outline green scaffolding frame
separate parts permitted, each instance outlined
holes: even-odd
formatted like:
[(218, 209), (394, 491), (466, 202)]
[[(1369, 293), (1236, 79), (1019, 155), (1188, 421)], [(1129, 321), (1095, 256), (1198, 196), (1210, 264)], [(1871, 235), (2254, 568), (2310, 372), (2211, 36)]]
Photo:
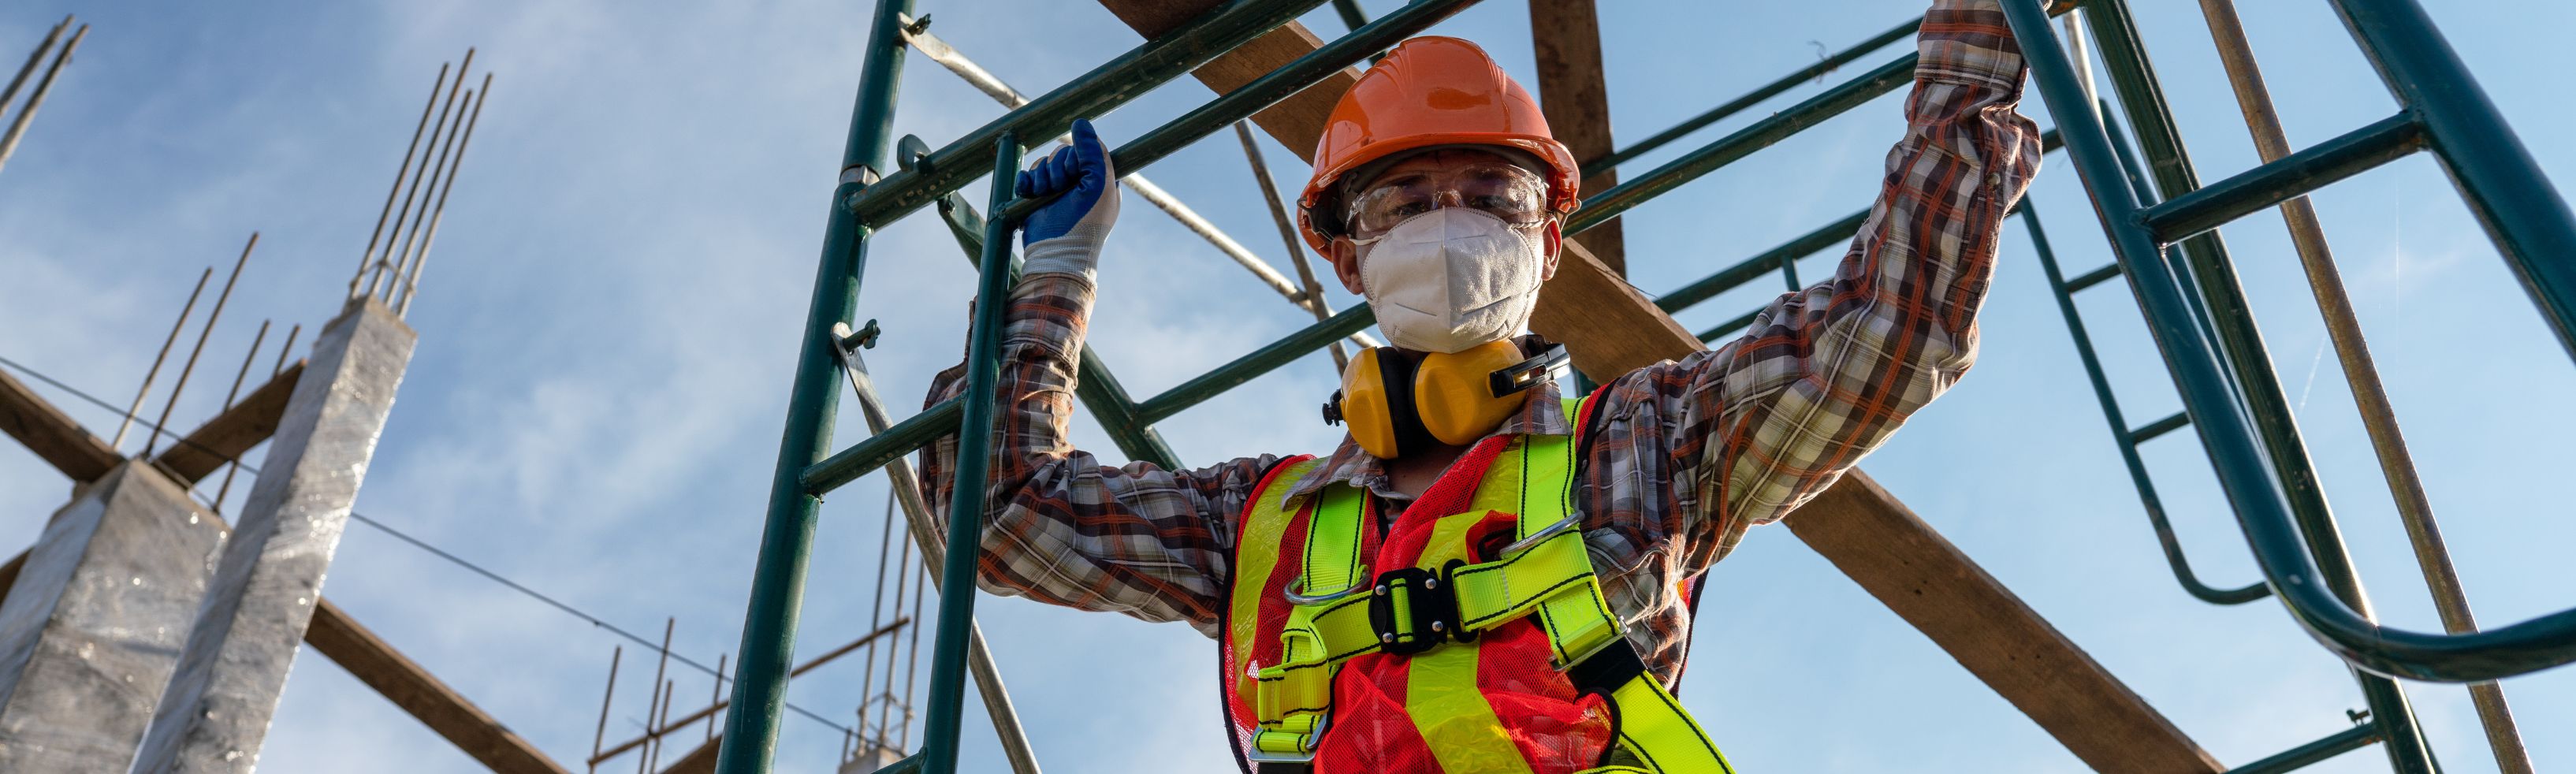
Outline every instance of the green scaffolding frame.
[[(2331, 0), (2405, 109), (2397, 116), (2203, 188), (2194, 178), (2121, 0), (2085, 0), (2113, 82), (2149, 157), (2161, 203), (2089, 106), (2038, 0), (2004, 0), (2009, 16), (2118, 257), (2117, 265), (2067, 281), (2057, 271), (2033, 212), (2023, 210), (2058, 296), (2126, 275), (2181, 391), (2187, 412), (2133, 431), (2121, 424), (2068, 302), (2069, 318), (2177, 574), (2197, 597), (2211, 599), (2187, 572), (2133, 454), (2136, 441), (2189, 424), (2198, 430), (2270, 585), (2301, 624), (2354, 669), (2374, 710), (2373, 722), (2236, 769), (2283, 771), (2383, 740), (2398, 771), (2432, 770), (2395, 677), (2440, 681), (2491, 680), (2576, 660), (2576, 609), (2473, 635), (2437, 636), (2377, 626), (2365, 616), (2351, 569), (2214, 228), (2417, 149), (2435, 150), (2562, 340), (2576, 352), (2576, 219), (2413, 0)], [(821, 496), (960, 428), (957, 477), (985, 479), (1005, 293), (1016, 268), (1009, 247), (1020, 220), (1041, 203), (1011, 196), (1026, 138), (1058, 137), (1077, 118), (1102, 114), (1316, 8), (1325, 0), (1231, 0), (938, 149), (910, 154), (888, 173), (908, 0), (878, 0), (805, 326), (749, 602), (717, 771), (732, 774), (770, 772)], [(979, 265), (964, 392), (838, 452), (830, 447), (843, 366), (833, 329), (855, 319), (868, 239), (875, 229), (934, 203)], [(1131, 173), (1426, 29), (1476, 0), (1415, 0), (1365, 24), (1352, 3), (1336, 2), (1353, 32), (1113, 149), (1115, 167)], [(1179, 466), (1151, 425), (1373, 324), (1371, 311), (1359, 304), (1143, 401), (1132, 400), (1097, 357), (1083, 357), (1080, 398), (1130, 458)], [(1910, 82), (1911, 52), (1588, 198), (1566, 230), (1571, 235)], [(948, 551), (940, 598), (926, 728), (920, 751), (887, 771), (953, 773), (957, 763), (976, 552)], [(1848, 240), (1861, 215), (1838, 220), (1662, 296), (1658, 306), (1674, 312), (1777, 270), (1795, 287), (1795, 260)], [(1910, 34), (1912, 21), (1589, 165), (1624, 163)], [(978, 545), (984, 487), (958, 486), (947, 537), (950, 547)], [(991, 170), (992, 195), (981, 218), (956, 190)], [(1701, 334), (1709, 340), (1746, 322), (1741, 318)], [(2162, 248), (2180, 242), (2185, 261), (2171, 262)]]

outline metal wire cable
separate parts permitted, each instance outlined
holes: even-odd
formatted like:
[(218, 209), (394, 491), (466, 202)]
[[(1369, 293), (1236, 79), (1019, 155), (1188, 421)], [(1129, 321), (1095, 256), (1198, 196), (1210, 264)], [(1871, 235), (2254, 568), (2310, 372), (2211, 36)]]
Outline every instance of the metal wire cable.
[[(715, 678), (720, 685), (731, 681), (718, 670), (695, 660), (663, 648), (650, 640), (386, 524), (353, 509), (350, 513), (352, 519), (494, 582), (639, 645), (650, 651), (667, 655), (673, 660)], [(15, 360), (0, 355), (1, 364), (100, 408), (123, 415), (124, 411), (105, 401)], [(137, 419), (138, 423), (154, 434), (171, 436), (179, 442), (219, 456), (256, 475), (261, 471), (254, 466), (168, 431), (158, 424)], [(786, 703), (787, 708), (816, 722), (845, 733), (852, 730), (792, 703)]]

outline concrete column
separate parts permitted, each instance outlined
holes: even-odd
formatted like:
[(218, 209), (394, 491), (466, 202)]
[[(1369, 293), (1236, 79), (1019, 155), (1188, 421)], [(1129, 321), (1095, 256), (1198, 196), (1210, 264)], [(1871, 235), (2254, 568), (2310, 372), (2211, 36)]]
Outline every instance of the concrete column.
[(414, 346), (415, 333), (372, 297), (353, 300), (317, 339), (306, 371), (296, 386), (257, 479), (222, 556), (132, 769), (139, 774), (174, 772), (250, 772), (300, 642), (313, 614), (324, 578)]
[(178, 661), (177, 654), (199, 606), (224, 536), (220, 523), (199, 508), (173, 480), (143, 462), (127, 461), (111, 469), (53, 516), (0, 607), (0, 772), (114, 772), (127, 768), (154, 704)]

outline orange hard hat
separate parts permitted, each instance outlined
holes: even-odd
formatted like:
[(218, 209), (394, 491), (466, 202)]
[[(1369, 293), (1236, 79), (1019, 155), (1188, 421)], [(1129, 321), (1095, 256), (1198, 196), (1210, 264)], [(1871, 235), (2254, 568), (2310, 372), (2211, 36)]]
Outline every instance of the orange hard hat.
[(1313, 155), (1314, 174), (1299, 199), (1301, 229), (1310, 246), (1323, 253), (1343, 220), (1340, 212), (1324, 212), (1320, 224), (1317, 208), (1336, 204), (1338, 179), (1362, 166), (1401, 152), (1438, 146), (1495, 145), (1532, 155), (1550, 168), (1551, 210), (1563, 215), (1580, 206), (1580, 170), (1568, 149), (1553, 138), (1538, 103), (1476, 44), (1453, 37), (1425, 36), (1403, 41), (1363, 74), (1335, 105)]

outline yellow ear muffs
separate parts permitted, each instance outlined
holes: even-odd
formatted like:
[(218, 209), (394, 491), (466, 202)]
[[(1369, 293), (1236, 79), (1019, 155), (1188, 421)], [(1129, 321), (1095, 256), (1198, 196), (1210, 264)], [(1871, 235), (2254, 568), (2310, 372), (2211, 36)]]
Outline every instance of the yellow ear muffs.
[(1416, 358), (1391, 346), (1361, 351), (1345, 371), (1341, 389), (1322, 407), (1326, 423), (1346, 423), (1355, 442), (1371, 454), (1386, 460), (1439, 443), (1464, 446), (1480, 439), (1521, 408), (1520, 392), (1562, 366), (1561, 349), (1524, 360), (1514, 343), (1498, 340), (1456, 353), (1432, 353)]
[[(1347, 423), (1350, 435), (1369, 453), (1382, 459), (1395, 458), (1400, 450), (1395, 422), (1396, 407), (1402, 406), (1404, 413), (1410, 414), (1410, 377), (1396, 383), (1386, 379), (1383, 370), (1390, 365), (1407, 372), (1411, 371), (1411, 360), (1392, 348), (1374, 348), (1360, 351), (1344, 372), (1342, 386), (1322, 408), (1327, 423)], [(1389, 384), (1402, 384), (1405, 395), (1398, 401)]]
[(1496, 372), (1511, 369), (1524, 358), (1517, 345), (1509, 341), (1494, 341), (1454, 353), (1434, 353), (1424, 356), (1413, 378), (1413, 406), (1424, 429), (1440, 442), (1451, 445), (1464, 445), (1476, 442), (1521, 408), (1523, 401), (1517, 391), (1496, 395), (1491, 379)]

